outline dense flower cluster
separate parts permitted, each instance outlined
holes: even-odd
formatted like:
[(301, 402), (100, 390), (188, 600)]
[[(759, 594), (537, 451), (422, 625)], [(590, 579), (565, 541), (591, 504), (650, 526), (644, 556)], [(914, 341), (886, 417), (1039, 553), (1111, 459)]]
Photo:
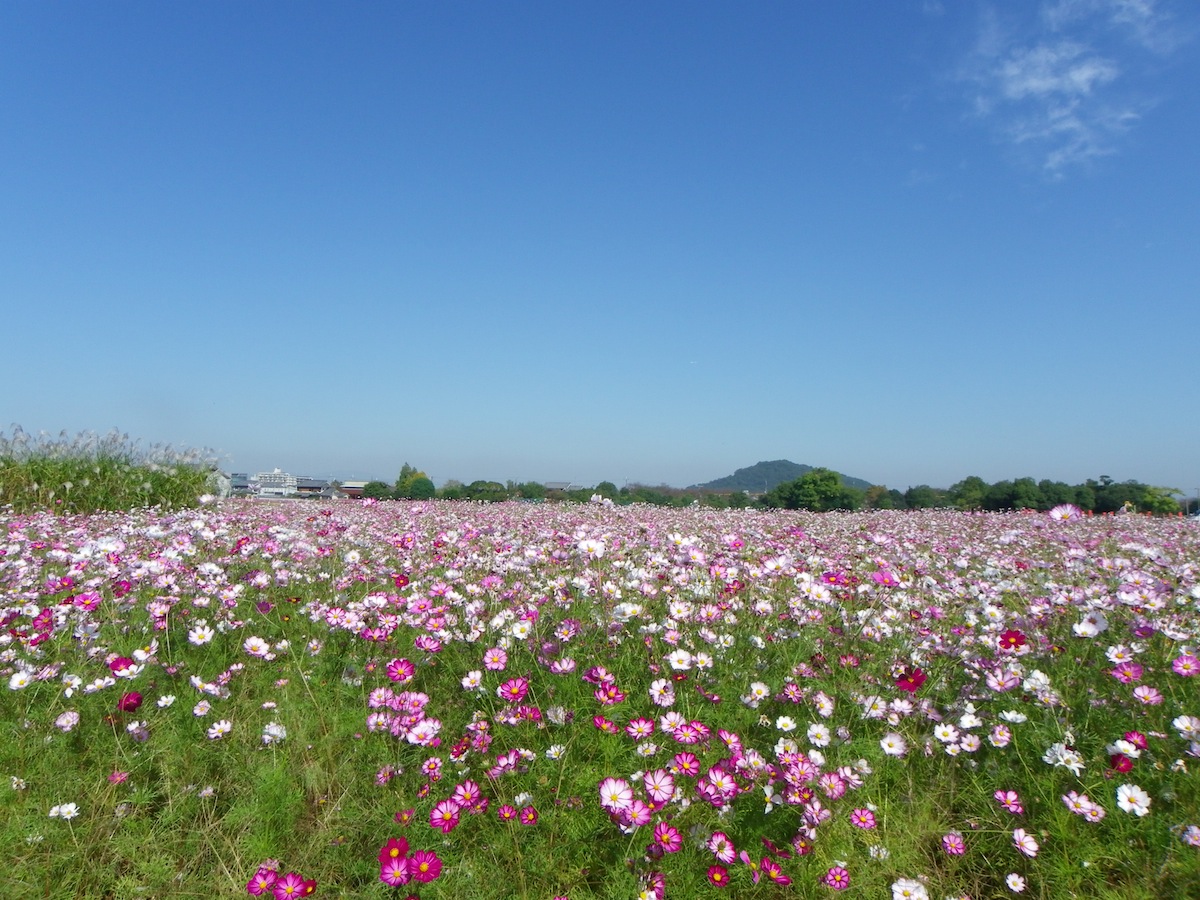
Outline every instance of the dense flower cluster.
[[(10, 697), (45, 696), (44, 739), (72, 740), (100, 726), (84, 703), (104, 702), (104, 728), (133, 744), (147, 743), (169, 721), (215, 753), (239, 741), (271, 757), (304, 740), (294, 711), (260, 694), (250, 715), (232, 702), (244, 682), (285, 685), (288, 671), (307, 672), (337, 646), (336, 680), (356, 690), (357, 738), (390, 754), (390, 764), (361, 774), (381, 790), (400, 782), (409, 807), (396, 817), (453, 849), (410, 851), (407, 838), (389, 838), (379, 852), (380, 882), (409, 889), (453, 874), (463, 834), (540, 834), (573, 828), (589, 842), (632, 848), (626, 864), (643, 896), (663, 897), (668, 881), (686, 871), (708, 887), (805, 882), (818, 891), (888, 890), (897, 898), (940, 896), (985, 859), (991, 890), (1039, 889), (1072, 838), (1047, 826), (1056, 817), (1086, 836), (1136, 824), (1189, 849), (1200, 843), (1194, 808), (1176, 800), (1200, 751), (1200, 709), (1193, 690), (1200, 670), (1200, 535), (1192, 522), (1088, 519), (1063, 508), (1048, 516), (929, 514), (827, 515), (570, 506), (345, 503), (335, 508), (239, 503), (70, 526), (40, 515), (10, 520), (0, 568), (9, 592), (0, 604), (0, 669)], [(932, 806), (913, 822), (881, 793), (909, 769), (954, 775), (969, 815)], [(942, 868), (899, 878), (883, 864), (896, 844), (919, 828)], [(298, 897), (313, 893), (317, 881), (263, 865), (245, 886), (251, 896)], [(49, 815), (72, 821), (81, 807), (59, 803)]]

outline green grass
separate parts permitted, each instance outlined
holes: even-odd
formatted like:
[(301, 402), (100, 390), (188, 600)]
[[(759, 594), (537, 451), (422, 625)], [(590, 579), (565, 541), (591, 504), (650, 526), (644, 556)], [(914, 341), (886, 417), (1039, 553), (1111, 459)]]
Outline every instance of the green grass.
[(11, 436), (0, 434), (0, 506), (10, 506), (17, 514), (46, 508), (62, 514), (90, 513), (153, 506), (172, 508), (196, 505), (198, 498), (209, 490), (209, 480), (216, 465), (206, 453), (158, 445), (144, 450), (117, 430), (102, 437), (87, 432), (70, 437), (65, 432), (54, 438), (43, 433), (35, 438), (17, 427)]

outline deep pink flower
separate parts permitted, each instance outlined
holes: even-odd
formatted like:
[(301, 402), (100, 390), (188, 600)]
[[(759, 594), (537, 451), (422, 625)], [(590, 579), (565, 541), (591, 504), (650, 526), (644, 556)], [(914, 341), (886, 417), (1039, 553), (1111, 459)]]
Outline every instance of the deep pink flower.
[(497, 694), (500, 698), (512, 703), (519, 703), (527, 696), (529, 684), (527, 679), (523, 677), (517, 677), (508, 680), (497, 689)]
[(1004, 809), (1013, 814), (1022, 814), (1024, 810), (1018, 794), (1014, 791), (999, 790), (994, 793), (994, 797)]
[(847, 870), (840, 866), (832, 866), (825, 874), (822, 879), (825, 884), (839, 891), (847, 888), (850, 883), (850, 876)]
[(445, 799), (435, 805), (430, 814), (430, 826), (448, 834), (459, 824), (460, 816), (460, 806), (451, 799)]
[(1014, 629), (1009, 629), (1002, 633), (999, 639), (999, 646), (1002, 651), (1015, 652), (1027, 644), (1027, 638), (1021, 631)]
[(654, 841), (667, 853), (676, 853), (682, 848), (682, 835), (677, 829), (665, 822), (659, 822), (654, 828)]
[(945, 852), (950, 855), (964, 855), (966, 848), (962, 835), (958, 832), (950, 832), (943, 836), (942, 843)]
[(392, 860), (403, 859), (407, 856), (409, 847), (407, 840), (402, 837), (398, 838), (390, 838), (380, 850), (378, 858), (381, 863), (385, 863)]
[(415, 668), (414, 664), (406, 659), (393, 659), (388, 664), (386, 670), (387, 675), (393, 682), (402, 683), (406, 683), (412, 679), (415, 673)]
[(719, 865), (711, 865), (707, 872), (707, 877), (711, 884), (718, 887), (725, 887), (728, 883), (729, 878), (727, 869), (723, 866)]
[(1180, 656), (1173, 661), (1172, 669), (1176, 674), (1187, 677), (1194, 676), (1200, 674), (1200, 658), (1189, 654)]
[(277, 874), (274, 870), (263, 867), (258, 869), (247, 885), (247, 892), (254, 896), (259, 896), (272, 891), (277, 879)]
[(914, 694), (926, 681), (927, 677), (920, 668), (913, 667), (911, 668), (906, 668), (902, 673), (895, 681), (897, 688)]
[(273, 888), (275, 900), (289, 900), (304, 896), (305, 881), (300, 875), (294, 872), (290, 872), (276, 880)]
[(141, 693), (137, 692), (126, 692), (119, 700), (117, 705), (119, 710), (123, 712), (134, 712), (143, 704), (143, 697)]
[(402, 857), (381, 862), (380, 880), (390, 886), (399, 886), (407, 884), (412, 876), (409, 870), (409, 860)]
[(519, 813), (519, 821), (524, 825), (529, 826), (536, 825), (538, 820), (538, 814), (534, 806), (530, 805), (522, 808)]
[(440, 876), (443, 864), (434, 851), (418, 850), (411, 858), (409, 862), (409, 869), (413, 878), (420, 882), (426, 883), (435, 880)]
[(865, 808), (852, 810), (851, 819), (852, 824), (859, 828), (867, 830), (872, 829), (876, 827), (876, 819), (872, 811)]
[(790, 877), (784, 875), (781, 866), (775, 861), (768, 858), (764, 857), (760, 864), (762, 873), (775, 883), (782, 885), (787, 885), (791, 883)]

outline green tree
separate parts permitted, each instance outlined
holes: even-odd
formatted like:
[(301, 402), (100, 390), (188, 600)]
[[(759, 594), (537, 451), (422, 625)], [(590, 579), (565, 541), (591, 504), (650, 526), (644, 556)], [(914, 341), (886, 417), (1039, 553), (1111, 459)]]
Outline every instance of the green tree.
[(392, 487), (386, 483), (378, 480), (368, 481), (364, 486), (362, 494), (364, 498), (380, 500), (392, 498)]
[(1037, 484), (1042, 496), (1042, 504), (1039, 508), (1047, 510), (1059, 505), (1076, 503), (1076, 488), (1060, 481), (1054, 482), (1044, 479)]
[(988, 483), (978, 476), (970, 476), (953, 485), (949, 490), (950, 498), (954, 506), (961, 510), (978, 510), (983, 508), (989, 487)]
[(816, 511), (827, 511), (837, 509), (858, 509), (862, 504), (863, 492), (844, 486), (838, 473), (826, 468), (814, 468), (797, 479), (778, 486), (767, 493), (763, 499), (764, 505), (774, 508), (801, 509)]
[(434, 498), (436, 495), (436, 487), (433, 481), (425, 475), (418, 475), (418, 477), (414, 478), (408, 483), (407, 492), (407, 498), (415, 500), (425, 500)]
[(602, 497), (615, 500), (618, 495), (618, 489), (615, 484), (609, 481), (603, 481), (595, 487), (594, 492)]
[(905, 507), (909, 509), (924, 509), (933, 508), (939, 505), (937, 492), (931, 486), (923, 484), (907, 489), (904, 494)]
[(880, 485), (873, 485), (865, 491), (863, 503), (866, 508), (871, 509), (890, 509), (894, 508), (893, 500), (886, 486)]
[(1043, 496), (1036, 482), (1030, 477), (1017, 478), (1013, 483), (1012, 502), (1014, 509), (1041, 509), (1043, 502)]
[(437, 493), (432, 481), (425, 472), (416, 469), (405, 462), (401, 469), (394, 486), (394, 496), (401, 499), (430, 499)]

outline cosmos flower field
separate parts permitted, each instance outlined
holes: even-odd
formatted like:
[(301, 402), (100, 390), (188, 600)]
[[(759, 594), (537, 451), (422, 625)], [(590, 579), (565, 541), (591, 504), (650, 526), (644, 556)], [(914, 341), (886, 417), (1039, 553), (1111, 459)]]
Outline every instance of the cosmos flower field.
[(614, 898), (656, 897), (1133, 898), (1200, 896), (1200, 525), (1180, 518), (939, 512), (804, 513), (535, 504), (209, 501), (198, 509), (69, 515), (0, 513), (0, 830), (5, 898), (345, 897)]

